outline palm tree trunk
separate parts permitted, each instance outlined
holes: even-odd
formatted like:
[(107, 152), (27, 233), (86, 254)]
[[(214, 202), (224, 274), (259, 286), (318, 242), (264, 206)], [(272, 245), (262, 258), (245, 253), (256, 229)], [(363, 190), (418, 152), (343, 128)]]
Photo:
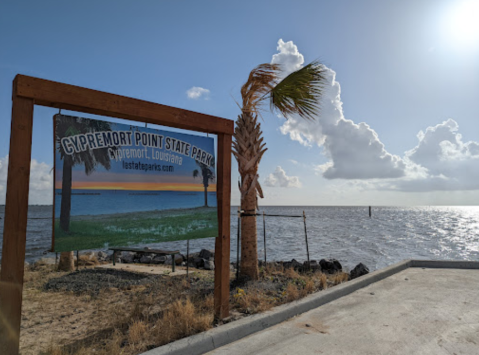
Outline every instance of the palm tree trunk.
[[(266, 149), (261, 137), (262, 133), (260, 129), (260, 125), (257, 121), (257, 117), (250, 112), (243, 112), (239, 117), (236, 123), (235, 134), (235, 142), (233, 142), (233, 153), (238, 162), (238, 167), (241, 178), (240, 193), (241, 191), (241, 208), (247, 214), (255, 214), (257, 205), (257, 195), (263, 197), (262, 191), (258, 179), (258, 165)], [(258, 268), (256, 216), (244, 216), (241, 220), (241, 266), (240, 271), (242, 276), (246, 276), (254, 280), (258, 279), (259, 275)]]
[[(62, 189), (61, 209), (60, 214), (60, 227), (63, 231), (68, 232), (70, 223), (71, 201), (72, 179), (72, 161), (70, 157), (65, 156), (63, 166)], [(73, 251), (69, 252), (61, 252), (60, 257), (58, 268), (61, 271), (74, 271), (74, 258)]]
[[(245, 216), (241, 218), (241, 266), (240, 271), (242, 276), (246, 276), (254, 280), (257, 280), (259, 276), (258, 265), (257, 242), (256, 216)], [(256, 196), (256, 190), (252, 189), (241, 202), (241, 209), (247, 214), (255, 214), (257, 205)]]

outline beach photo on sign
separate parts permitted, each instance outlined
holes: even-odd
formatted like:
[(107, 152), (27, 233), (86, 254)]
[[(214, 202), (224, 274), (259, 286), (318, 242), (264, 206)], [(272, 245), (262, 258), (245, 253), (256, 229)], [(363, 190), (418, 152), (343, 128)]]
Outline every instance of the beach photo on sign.
[(206, 137), (177, 133), (97, 120), (60, 115), (54, 115), (55, 147), (54, 248), (55, 252), (115, 247), (180, 240), (216, 237), (218, 233), (216, 198), (216, 181), (214, 147), (214, 139)]

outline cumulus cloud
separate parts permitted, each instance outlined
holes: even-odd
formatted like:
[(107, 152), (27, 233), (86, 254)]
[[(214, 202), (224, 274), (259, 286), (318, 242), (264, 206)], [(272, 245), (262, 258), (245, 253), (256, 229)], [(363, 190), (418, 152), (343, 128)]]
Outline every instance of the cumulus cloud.
[[(471, 141), (464, 143), (456, 121), (449, 119), (435, 126), (428, 127), (425, 131), (419, 132), (417, 146), (406, 152), (402, 158), (388, 152), (375, 131), (367, 123), (357, 123), (344, 117), (342, 105), (340, 84), (335, 80), (336, 74), (332, 69), (324, 67), (327, 84), (320, 102), (321, 110), (315, 120), (304, 120), (297, 117), (289, 118), (280, 128), (281, 132), (305, 147), (322, 147), (322, 153), (328, 158), (328, 162), (314, 167), (316, 174), (328, 179), (347, 179), (354, 182), (364, 190), (388, 190), (417, 192), (427, 191), (479, 190), (479, 142)], [(292, 41), (286, 42), (278, 40), (278, 53), (273, 56), (272, 63), (282, 64), (288, 73), (301, 68), (304, 63), (304, 58)], [(278, 184), (275, 180), (282, 170), (279, 166), (276, 171), (267, 178), (267, 184)]]
[(458, 123), (451, 118), (441, 123), (427, 128), (425, 132), (421, 131), (417, 134), (418, 139), (418, 143), (416, 147), (405, 153), (405, 161), (411, 166), (419, 167), (418, 170), (422, 169), (422, 174), (413, 178), (407, 178), (391, 184), (393, 189), (405, 191), (426, 191), (449, 190), (468, 190), (479, 189), (479, 143), (471, 141), (464, 142), (460, 133), (458, 133), (459, 129)]
[[(53, 174), (51, 171), (51, 166), (45, 163), (32, 159), (31, 163), (30, 180), (29, 200), (29, 204), (52, 204), (53, 192)], [(8, 165), (8, 156), (0, 159), (0, 204), (4, 204), (5, 202)]]
[(203, 98), (206, 100), (210, 99), (209, 98), (210, 90), (200, 87), (192, 87), (186, 91), (187, 96), (189, 99), (193, 99), (197, 100), (198, 99)]
[(287, 188), (296, 187), (298, 188), (302, 186), (297, 176), (287, 176), (285, 172), (281, 167), (282, 166), (277, 166), (274, 172), (268, 175), (265, 180), (265, 185), (271, 187), (282, 187)]
[(279, 53), (273, 55), (272, 59), (271, 64), (280, 64), (283, 71), (284, 77), (295, 71), (300, 69), (304, 63), (304, 57), (298, 50), (297, 46), (291, 41), (285, 42), (281, 39), (279, 39), (277, 49)]
[[(357, 124), (350, 120), (345, 119), (342, 107), (340, 84), (335, 80), (336, 72), (324, 66), (327, 83), (320, 103), (321, 111), (316, 120), (306, 120), (295, 117), (289, 119), (280, 127), (280, 131), (294, 140), (305, 146), (311, 146), (316, 145), (324, 148), (323, 153), (331, 160), (319, 168), (323, 176), (328, 179), (334, 179), (338, 178), (347, 179), (396, 178), (405, 175), (405, 164), (400, 157), (387, 152), (384, 145), (380, 140), (376, 132), (366, 123)], [(284, 61), (285, 67), (299, 69), (304, 62), (303, 57), (292, 42), (284, 43), (281, 39), (277, 46), (280, 53), (273, 56), (273, 61), (280, 64)]]

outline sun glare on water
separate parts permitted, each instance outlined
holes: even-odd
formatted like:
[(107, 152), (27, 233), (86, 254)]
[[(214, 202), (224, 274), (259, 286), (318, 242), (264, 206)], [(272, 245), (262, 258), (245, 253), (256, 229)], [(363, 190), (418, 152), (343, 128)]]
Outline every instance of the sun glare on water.
[(455, 2), (453, 7), (448, 11), (447, 18), (447, 26), (446, 31), (450, 40), (457, 45), (479, 47), (479, 0), (465, 0), (467, 1)]

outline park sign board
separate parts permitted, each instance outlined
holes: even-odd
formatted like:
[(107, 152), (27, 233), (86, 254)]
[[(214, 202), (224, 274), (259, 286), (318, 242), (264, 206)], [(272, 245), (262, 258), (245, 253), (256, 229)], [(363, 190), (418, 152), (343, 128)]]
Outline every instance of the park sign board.
[(214, 142), (212, 138), (90, 119), (59, 115), (54, 116), (55, 157), (54, 220), (53, 250), (57, 252), (148, 244), (169, 241), (217, 237), (218, 231)]

